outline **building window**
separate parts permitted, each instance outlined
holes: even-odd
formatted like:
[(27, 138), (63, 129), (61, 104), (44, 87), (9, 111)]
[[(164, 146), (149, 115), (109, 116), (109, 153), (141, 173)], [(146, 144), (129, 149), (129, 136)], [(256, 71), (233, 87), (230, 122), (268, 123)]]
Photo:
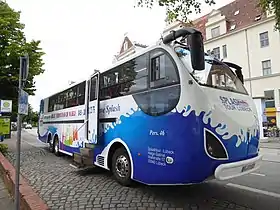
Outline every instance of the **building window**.
[(235, 11), (234, 15), (238, 15), (239, 14), (239, 10)]
[(227, 58), (227, 46), (225, 45), (222, 46), (223, 52), (223, 58)]
[(220, 35), (220, 26), (219, 26), (217, 27), (216, 27), (212, 29), (211, 28), (211, 32), (212, 38), (216, 37)]
[(259, 34), (260, 38), (260, 45), (262, 48), (268, 46), (269, 46), (269, 41), (268, 32), (264, 32)]
[(126, 51), (128, 48), (128, 43), (129, 42), (125, 41), (123, 46), (123, 50)]
[(230, 30), (234, 30), (236, 28), (236, 24), (234, 24), (230, 26)]
[(263, 76), (268, 75), (270, 75), (272, 73), (271, 66), (271, 60), (264, 60), (266, 61), (262, 61), (262, 64)]
[(264, 91), (265, 101), (265, 107), (268, 108), (274, 108), (275, 106), (274, 90), (267, 90), (269, 91)]
[(212, 51), (212, 54), (215, 58), (220, 59), (220, 49), (218, 46), (216, 49), (215, 47)]

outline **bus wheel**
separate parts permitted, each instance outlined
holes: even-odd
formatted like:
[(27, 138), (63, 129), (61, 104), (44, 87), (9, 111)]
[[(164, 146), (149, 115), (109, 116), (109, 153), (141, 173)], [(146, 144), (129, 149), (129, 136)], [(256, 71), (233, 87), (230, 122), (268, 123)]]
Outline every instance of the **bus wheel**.
[(118, 148), (115, 152), (112, 159), (112, 167), (111, 165), (112, 172), (114, 175), (114, 176), (119, 183), (125, 186), (127, 186), (131, 185), (132, 182), (131, 177), (131, 165), (129, 157), (127, 152), (124, 148), (120, 147), (122, 148)]
[(59, 149), (59, 141), (57, 136), (55, 136), (54, 141), (54, 145), (53, 146), (54, 150), (54, 154), (57, 156), (61, 155), (60, 154)]
[(49, 144), (49, 150), (52, 154), (54, 151), (54, 147), (52, 143), (51, 137), (50, 136), (48, 140)]

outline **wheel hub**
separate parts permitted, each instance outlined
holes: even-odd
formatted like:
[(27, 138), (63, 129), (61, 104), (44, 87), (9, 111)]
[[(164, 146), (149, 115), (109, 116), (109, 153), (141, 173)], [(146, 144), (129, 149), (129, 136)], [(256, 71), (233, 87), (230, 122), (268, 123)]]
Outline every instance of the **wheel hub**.
[(124, 155), (122, 155), (118, 157), (116, 163), (115, 167), (116, 169), (117, 174), (121, 177), (125, 177), (129, 175), (129, 163), (127, 159)]

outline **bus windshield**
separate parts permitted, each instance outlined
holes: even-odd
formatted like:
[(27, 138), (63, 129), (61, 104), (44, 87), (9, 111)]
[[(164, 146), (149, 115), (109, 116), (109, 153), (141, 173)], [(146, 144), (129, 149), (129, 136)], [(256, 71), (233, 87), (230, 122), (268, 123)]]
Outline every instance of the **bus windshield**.
[(175, 48), (175, 52), (182, 62), (187, 69), (191, 70), (190, 73), (200, 85), (207, 86), (215, 88), (244, 94), (249, 95), (242, 83), (234, 72), (226, 65), (222, 62), (217, 60), (205, 53), (205, 70), (199, 71), (194, 71), (191, 64), (190, 50), (185, 47), (179, 46)]

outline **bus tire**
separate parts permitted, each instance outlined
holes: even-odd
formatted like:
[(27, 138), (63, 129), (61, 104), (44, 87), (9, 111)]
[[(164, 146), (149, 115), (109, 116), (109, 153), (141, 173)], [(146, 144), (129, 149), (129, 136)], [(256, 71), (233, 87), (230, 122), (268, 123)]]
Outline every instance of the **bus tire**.
[(115, 178), (121, 185), (125, 186), (129, 186), (132, 184), (131, 175), (131, 164), (129, 156), (125, 148), (121, 147), (117, 149), (116, 150), (113, 155), (112, 160), (112, 167), (111, 165), (112, 172)]
[(50, 135), (49, 134), (48, 141), (49, 147), (49, 151), (52, 153), (54, 153), (54, 145), (52, 144), (52, 140)]
[(54, 153), (56, 156), (60, 156), (59, 147), (59, 141), (57, 135), (56, 137), (55, 135), (54, 139), (53, 143), (54, 141), (53, 145)]

